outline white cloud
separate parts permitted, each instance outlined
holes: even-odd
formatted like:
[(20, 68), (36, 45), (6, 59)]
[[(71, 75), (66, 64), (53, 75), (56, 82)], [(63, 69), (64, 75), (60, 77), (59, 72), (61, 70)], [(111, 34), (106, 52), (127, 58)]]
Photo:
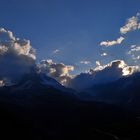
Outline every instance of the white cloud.
[(31, 47), (30, 42), (30, 41), (24, 39), (22, 40), (18, 38), (14, 37), (13, 33), (2, 28), (0, 28), (0, 79), (1, 81), (6, 78), (7, 79), (9, 79), (15, 81), (20, 78), (26, 73), (30, 73), (32, 67), (34, 67), (35, 63), (35, 58), (36, 58), (34, 49)]
[(99, 61), (96, 61), (96, 67), (102, 66), (101, 65)]
[(126, 38), (123, 37), (118, 38), (117, 40), (109, 41), (102, 41), (100, 44), (100, 46), (104, 46), (107, 47), (119, 44), (123, 43), (121, 42)]
[[(100, 62), (101, 61), (96, 61), (96, 68), (93, 70), (95, 71), (100, 69), (101, 71), (103, 68), (103, 67)], [(90, 72), (94, 71), (92, 70), (94, 69), (90, 69)]]
[(83, 64), (87, 65), (91, 63), (90, 61), (80, 61), (81, 64)]
[(122, 34), (126, 34), (127, 32), (134, 31), (140, 29), (139, 17), (140, 15), (138, 12), (137, 15), (132, 17), (128, 19), (127, 20), (124, 26), (120, 28), (120, 33)]
[(106, 54), (105, 52), (100, 55), (102, 56), (107, 56), (107, 52)]
[(56, 63), (51, 60), (42, 60), (38, 66), (37, 65), (38, 69), (38, 72), (44, 73), (48, 76), (52, 77), (53, 78), (63, 85), (65, 85), (71, 78), (71, 74), (70, 76), (69, 71), (73, 71), (74, 70), (74, 66), (66, 65), (62, 63)]
[(86, 73), (82, 73), (76, 76), (71, 80), (69, 82), (68, 86), (75, 89), (80, 90), (82, 90), (90, 87), (97, 84), (105, 83), (109, 82), (114, 81), (124, 76), (130, 75), (139, 69), (139, 67), (137, 66), (128, 66), (124, 61), (120, 60), (115, 60), (106, 65), (101, 66), (101, 65), (98, 61), (96, 62), (97, 66), (95, 69), (90, 69), (90, 71)]
[(22, 55), (30, 57), (33, 59), (36, 59), (35, 52), (35, 50), (31, 47), (30, 42), (29, 40), (22, 39), (22, 40), (18, 38), (16, 38), (14, 37), (12, 32), (10, 31), (8, 31), (2, 28), (0, 28), (0, 54), (7, 53), (14, 53), (18, 55)]
[(137, 46), (135, 45), (131, 45), (130, 48), (135, 48)]
[(135, 45), (131, 45), (130, 48), (130, 49), (127, 53), (128, 55), (132, 55), (131, 56), (135, 63), (136, 62), (139, 60), (140, 60), (140, 55), (139, 54), (140, 50), (140, 46)]
[(57, 49), (53, 51), (53, 54), (56, 54), (60, 52), (61, 51)]
[(6, 43), (7, 41), (7, 43), (11, 41), (15, 41), (15, 37), (14, 37), (12, 32), (10, 31), (5, 30), (4, 28), (0, 28), (0, 42), (3, 43), (1, 42)]
[(9, 49), (5, 46), (0, 46), (0, 55), (1, 55), (7, 52), (8, 50)]
[(132, 44), (131, 49), (128, 53), (128, 54), (132, 54), (134, 52), (139, 52), (140, 50), (140, 46), (133, 46)]
[(132, 59), (135, 60), (136, 63), (138, 59), (139, 61), (140, 59), (140, 55), (136, 56), (132, 56)]

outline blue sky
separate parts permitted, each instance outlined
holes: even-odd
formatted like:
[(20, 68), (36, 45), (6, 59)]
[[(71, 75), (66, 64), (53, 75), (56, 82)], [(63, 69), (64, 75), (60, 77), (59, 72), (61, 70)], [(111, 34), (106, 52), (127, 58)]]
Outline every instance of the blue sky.
[[(99, 45), (101, 41), (108, 40), (115, 40), (121, 36), (119, 32), (120, 28), (125, 25), (126, 19), (136, 15), (136, 13), (140, 12), (140, 0), (80, 0), (9, 0), (0, 0), (0, 26), (7, 29), (12, 31), (17, 37), (29, 39), (31, 41), (31, 45), (36, 49), (37, 53), (37, 57), (38, 61), (42, 59), (52, 59), (57, 62), (61, 62), (75, 66), (75, 72), (83, 71), (95, 66), (95, 62), (98, 60), (103, 64), (107, 63), (115, 59), (124, 59), (126, 62), (131, 64), (132, 62), (128, 55), (125, 55), (128, 48), (127, 47), (131, 45), (135, 44), (139, 45), (140, 42), (138, 38), (140, 34), (138, 31), (134, 33), (128, 34), (125, 38), (124, 44), (116, 45), (112, 47), (104, 48)], [(91, 63), (86, 65), (84, 64), (80, 64), (80, 61), (90, 61)], [(100, 57), (103, 52), (109, 53), (104, 57)], [(56, 54), (52, 52), (56, 49), (60, 51)]]

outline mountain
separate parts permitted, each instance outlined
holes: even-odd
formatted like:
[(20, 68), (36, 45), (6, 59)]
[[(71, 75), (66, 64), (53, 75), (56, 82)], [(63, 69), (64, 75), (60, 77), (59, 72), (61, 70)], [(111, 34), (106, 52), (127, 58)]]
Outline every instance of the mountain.
[(1, 111), (0, 119), (1, 137), (4, 135), (5, 139), (9, 136), (15, 139), (25, 139), (25, 138), (38, 140), (51, 139), (70, 139), (79, 138), (100, 140), (101, 139), (115, 140), (124, 139), (135, 140), (137, 137), (140, 138), (139, 132), (140, 124), (139, 122), (132, 113), (117, 106), (101, 102), (93, 101), (89, 101), (81, 100), (75, 91), (64, 87), (57, 82), (53, 79), (45, 75), (33, 73), (29, 75), (25, 75), (21, 81), (18, 84), (10, 86), (5, 86), (0, 88), (0, 113)]
[(53, 78), (49, 77), (42, 73), (30, 73), (32, 74), (27, 74), (24, 76), (23, 77), (19, 83), (15, 85), (15, 88), (17, 88), (17, 90), (31, 89), (42, 88), (53, 88), (62, 90), (67, 89), (55, 80)]
[(120, 79), (113, 82), (108, 83), (104, 84), (98, 84), (93, 86), (88, 89), (84, 90), (84, 91), (79, 93), (79, 96), (83, 99), (90, 100), (94, 100), (118, 105), (127, 109), (132, 110), (138, 113), (138, 112), (140, 113), (140, 77), (140, 72), (133, 74), (130, 76), (125, 77), (121, 78)]

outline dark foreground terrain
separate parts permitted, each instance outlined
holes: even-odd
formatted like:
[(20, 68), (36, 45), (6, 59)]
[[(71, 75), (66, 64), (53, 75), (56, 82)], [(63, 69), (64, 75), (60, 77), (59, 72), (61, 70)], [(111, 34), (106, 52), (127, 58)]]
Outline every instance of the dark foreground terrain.
[[(27, 82), (24, 81), (28, 80), (25, 78), (22, 82), (17, 85), (8, 87), (1, 87), (0, 90), (0, 139), (29, 139), (37, 140), (58, 139), (83, 139), (90, 140), (88, 139), (97, 140), (140, 140), (140, 118), (132, 111), (126, 110), (125, 108), (105, 103), (93, 101), (88, 101), (80, 100), (77, 96), (74, 91), (66, 89), (62, 86), (62, 90), (40, 84), (38, 77)], [(26, 83), (26, 87), (24, 84)]]

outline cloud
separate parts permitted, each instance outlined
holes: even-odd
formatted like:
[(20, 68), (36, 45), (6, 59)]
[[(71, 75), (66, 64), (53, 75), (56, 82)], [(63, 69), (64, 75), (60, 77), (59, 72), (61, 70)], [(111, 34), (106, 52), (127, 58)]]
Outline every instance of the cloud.
[(140, 46), (135, 45), (131, 45), (130, 48), (130, 49), (127, 53), (128, 55), (132, 55), (131, 56), (135, 63), (136, 62), (139, 60), (140, 60), (140, 55), (139, 54), (140, 50)]
[(100, 55), (102, 56), (107, 56), (107, 52), (106, 54), (105, 52)]
[(130, 51), (129, 50), (128, 54), (131, 54), (136, 52), (139, 52), (140, 50), (140, 46), (132, 45)]
[(35, 55), (35, 50), (31, 47), (30, 42), (29, 40), (21, 39), (15, 37), (11, 31), (8, 31), (2, 28), (0, 28), (0, 78), (1, 82), (3, 79), (9, 79), (13, 81), (14, 82), (18, 80), (25, 74), (30, 72), (32, 67), (34, 67), (35, 63), (36, 56)]
[(69, 73), (69, 72), (74, 70), (74, 67), (69, 65), (66, 65), (62, 63), (56, 63), (51, 60), (43, 60), (38, 64), (37, 68), (38, 66), (38, 72), (40, 73), (44, 73), (48, 76), (49, 76), (53, 78), (63, 85), (65, 85), (72, 77)]
[(140, 13), (136, 13), (138, 14), (135, 16), (130, 17), (132, 18), (127, 19), (127, 20), (124, 26), (120, 28), (120, 33), (122, 34), (126, 34), (127, 32), (134, 31), (140, 29), (140, 24), (139, 19)]
[(61, 51), (57, 49), (53, 51), (53, 54), (56, 54), (60, 52)]
[(81, 64), (83, 64), (87, 65), (91, 63), (90, 61), (80, 61)]
[[(96, 61), (96, 69), (95, 67), (94, 71), (98, 70), (96, 71), (101, 70), (103, 69), (103, 67), (100, 62), (101, 61)], [(90, 69), (91, 72), (93, 69)]]
[(134, 59), (136, 63), (139, 59), (140, 61), (140, 55), (136, 56), (133, 55), (132, 57), (133, 61)]
[[(74, 76), (70, 75), (70, 71), (74, 71), (74, 66), (66, 65), (62, 63), (56, 63), (51, 60), (43, 60), (38, 64), (36, 64), (36, 57), (35, 50), (31, 47), (30, 42), (29, 40), (21, 39), (15, 37), (11, 31), (8, 31), (2, 28), (0, 28), (0, 86), (2, 86), (6, 83), (17, 82), (23, 75), (28, 73), (29, 74), (33, 68), (37, 67), (37, 72), (40, 73), (45, 73), (46, 75), (51, 77), (55, 79), (60, 83), (63, 85), (77, 89), (86, 88), (95, 84), (101, 83), (108, 82), (121, 78), (123, 76), (129, 75), (133, 73), (139, 67), (135, 66), (128, 66), (124, 61), (120, 60), (113, 61), (106, 65), (101, 65), (99, 61), (96, 61), (96, 67), (95, 69), (91, 69), (87, 72)], [(102, 45), (109, 46), (113, 44), (117, 44), (121, 43), (124, 39), (122, 36), (115, 41), (112, 41), (102, 42), (101, 46)], [(138, 52), (140, 49), (140, 47), (132, 44), (131, 49), (128, 53), (132, 55), (136, 59), (140, 59), (140, 56), (136, 56), (135, 57), (134, 52)], [(91, 63), (90, 61), (84, 61), (84, 60), (79, 63), (87, 65)], [(102, 52), (101, 56), (106, 56), (107, 54)], [(55, 53), (59, 52), (59, 50), (54, 50)]]
[(139, 67), (137, 66), (128, 66), (124, 61), (120, 60), (115, 60), (106, 65), (102, 66), (101, 66), (100, 62), (97, 61), (96, 63), (97, 67), (94, 69), (90, 69), (89, 72), (85, 73), (82, 73), (76, 76), (71, 80), (69, 82), (68, 86), (77, 90), (82, 90), (90, 87), (94, 85), (104, 83), (111, 82), (123, 77), (123, 76), (127, 76), (130, 75), (139, 69)]
[(101, 66), (100, 62), (98, 61), (96, 61), (96, 65), (97, 67)]
[[(136, 16), (133, 16), (127, 19), (125, 25), (120, 28), (120, 33), (122, 34), (126, 34), (131, 31), (139, 30), (140, 28), (140, 13), (137, 13)], [(127, 53), (128, 55), (132, 55), (131, 56), (132, 61), (136, 63), (139, 59), (140, 61), (140, 55), (138, 54), (140, 50), (140, 46), (135, 45), (131, 45), (130, 49)], [(104, 41), (100, 43), (100, 46), (103, 46), (108, 47), (114, 45), (121, 44), (125, 38), (122, 36), (116, 40), (110, 41)], [(102, 53), (101, 56), (106, 56), (106, 54), (104, 53)]]
[(3, 87), (5, 85), (3, 80), (0, 80), (0, 87)]
[(109, 41), (104, 41), (100, 43), (100, 46), (104, 46), (107, 47), (119, 44), (123, 43), (121, 42), (126, 38), (123, 37), (118, 38), (117, 40)]

